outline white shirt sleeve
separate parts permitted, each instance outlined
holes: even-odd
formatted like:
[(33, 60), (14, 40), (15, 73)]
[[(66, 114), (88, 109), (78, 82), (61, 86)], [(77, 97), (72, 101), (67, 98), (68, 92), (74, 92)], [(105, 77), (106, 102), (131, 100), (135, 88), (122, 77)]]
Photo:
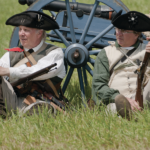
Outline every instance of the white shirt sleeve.
[(50, 65), (54, 63), (57, 63), (57, 69), (55, 69), (51, 71), (44, 75), (38, 77), (33, 80), (42, 80), (50, 78), (57, 76), (63, 79), (64, 78), (66, 73), (65, 74), (64, 58), (64, 54), (61, 48), (58, 48), (52, 51), (46, 56), (40, 59), (37, 63), (37, 64), (30, 67), (28, 67), (24, 64), (20, 66), (15, 68), (11, 67), (9, 68), (10, 72), (10, 81), (12, 82), (18, 80), (18, 79), (29, 75)]
[(9, 68), (10, 67), (10, 63), (9, 52), (7, 52), (1, 57), (0, 62), (0, 66), (5, 68)]

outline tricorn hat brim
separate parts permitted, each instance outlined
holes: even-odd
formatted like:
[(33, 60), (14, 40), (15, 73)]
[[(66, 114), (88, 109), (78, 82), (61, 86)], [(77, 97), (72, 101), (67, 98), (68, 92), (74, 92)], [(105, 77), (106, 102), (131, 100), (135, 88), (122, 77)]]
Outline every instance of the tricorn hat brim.
[(15, 15), (11, 17), (6, 21), (6, 25), (19, 26), (24, 26), (34, 28), (40, 29), (47, 30), (59, 29), (59, 27), (56, 21), (52, 18), (46, 14), (38, 11), (26, 11)]
[(139, 12), (135, 11), (131, 11), (127, 13), (119, 16), (112, 20), (112, 24), (116, 27), (120, 29), (131, 30), (139, 32), (150, 31), (150, 18), (143, 14)]

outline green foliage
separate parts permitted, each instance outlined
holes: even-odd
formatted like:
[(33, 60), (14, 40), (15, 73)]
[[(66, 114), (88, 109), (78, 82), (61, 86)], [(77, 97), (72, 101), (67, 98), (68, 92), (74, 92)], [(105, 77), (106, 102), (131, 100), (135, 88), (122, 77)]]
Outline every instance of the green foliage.
[(150, 6), (149, 8), (150, 4), (150, 1), (148, 0), (131, 0), (133, 1), (127, 0), (122, 0), (122, 2), (130, 9), (128, 10), (134, 11), (138, 11), (143, 13), (146, 14), (150, 13)]
[[(46, 113), (43, 113), (38, 116), (36, 115), (33, 116), (19, 117), (19, 115), (12, 115), (12, 117), (5, 120), (0, 119), (0, 149), (122, 149), (149, 149), (150, 145), (150, 129), (149, 125), (150, 121), (150, 113), (148, 109), (140, 113), (135, 114), (135, 118), (138, 118), (138, 123), (134, 120), (130, 121), (117, 117), (117, 115), (106, 114), (103, 106), (101, 109), (97, 108), (93, 111), (87, 109), (81, 108), (76, 108), (81, 101), (80, 90), (78, 81), (78, 75), (76, 71), (75, 71), (72, 78), (70, 83), (67, 89), (66, 95), (72, 103), (72, 105), (76, 105), (73, 111), (69, 111), (67, 115), (59, 114), (55, 117), (48, 116)], [(20, 5), (17, 0), (0, 0), (0, 7), (1, 5), (0, 14), (1, 14), (0, 21), (0, 39), (1, 43), (0, 48), (0, 55), (3, 55), (5, 52), (4, 48), (9, 48), (9, 43), (13, 29), (13, 27), (5, 25), (6, 20), (11, 16), (15, 14), (26, 10), (29, 7)], [(150, 1), (148, 0), (123, 0), (124, 4), (131, 10), (135, 10), (140, 11), (143, 13), (149, 13)], [(92, 78), (88, 76), (89, 83), (86, 89), (86, 95), (88, 99), (91, 94), (91, 82)], [(93, 4), (95, 0), (78, 0), (78, 2)]]
[(6, 26), (5, 23), (8, 18), (17, 13), (19, 13), (26, 10), (27, 8), (27, 6), (23, 6), (19, 4), (17, 0), (10, 0), (12, 1), (5, 0), (7, 1), (3, 0), (0, 0), (0, 7), (1, 5), (0, 14), (1, 14), (0, 21), (0, 42), (1, 40), (0, 49), (0, 55), (3, 55), (5, 52), (4, 48), (8, 48), (9, 47), (9, 43), (13, 29), (15, 27), (10, 26)]

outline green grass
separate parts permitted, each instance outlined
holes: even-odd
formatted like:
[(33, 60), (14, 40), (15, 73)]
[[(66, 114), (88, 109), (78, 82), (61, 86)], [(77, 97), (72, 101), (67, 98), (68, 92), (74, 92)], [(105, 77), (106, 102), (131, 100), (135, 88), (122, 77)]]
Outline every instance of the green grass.
[[(19, 115), (13, 115), (5, 120), (0, 119), (0, 149), (6, 150), (7, 149), (13, 149), (17, 150), (24, 149), (90, 149), (88, 150), (95, 149), (121, 149), (119, 150), (128, 149), (149, 149), (150, 145), (150, 114), (149, 110), (145, 110), (141, 113), (138, 113), (133, 117), (138, 118), (138, 121), (133, 120), (129, 122), (129, 121), (110, 114), (106, 115), (105, 111), (103, 107), (101, 109), (97, 108), (93, 111), (79, 107), (78, 109), (78, 105), (81, 101), (81, 98), (77, 72), (75, 71), (66, 92), (66, 95), (75, 107), (75, 111), (69, 111), (67, 115), (59, 114), (55, 117), (50, 117), (45, 113), (38, 115), (40, 116), (35, 115), (31, 117), (19, 117)], [(23, 6), (19, 4), (17, 0), (0, 0), (0, 41), (1, 41), (0, 48), (0, 55), (3, 55), (5, 52), (4, 48), (9, 48), (9, 43), (13, 29), (13, 27), (5, 25), (6, 20), (11, 16), (15, 14), (26, 10), (28, 6)], [(124, 4), (131, 10), (135, 10), (140, 11), (143, 13), (149, 13), (150, 9), (150, 0), (123, 0)], [(89, 85), (86, 89), (86, 93), (87, 99), (91, 94), (91, 82), (92, 78), (88, 76)], [(93, 4), (94, 0), (81, 0), (77, 2), (88, 3)]]
[(45, 112), (39, 116), (35, 115), (31, 117), (22, 117), (20, 118), (16, 115), (14, 115), (6, 121), (0, 120), (0, 130), (1, 134), (0, 139), (0, 145), (1, 149), (38, 149), (36, 150), (45, 149), (83, 149), (117, 149), (122, 150), (129, 149), (144, 150), (149, 149), (150, 145), (150, 114), (149, 110), (145, 110), (142, 114), (137, 113), (135, 116), (139, 121), (128, 121), (126, 120), (110, 114), (106, 114), (104, 109), (97, 108), (93, 111), (82, 109), (77, 109), (74, 113), (73, 111), (66, 115), (60, 114), (55, 117), (49, 117)]

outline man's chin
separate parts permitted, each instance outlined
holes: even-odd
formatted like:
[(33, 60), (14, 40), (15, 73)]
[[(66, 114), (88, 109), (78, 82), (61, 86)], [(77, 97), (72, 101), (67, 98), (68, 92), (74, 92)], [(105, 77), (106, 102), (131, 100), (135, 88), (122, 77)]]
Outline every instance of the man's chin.
[(121, 45), (123, 44), (123, 40), (117, 40), (118, 44)]
[(24, 47), (26, 47), (27, 44), (22, 42), (21, 41), (21, 45)]

